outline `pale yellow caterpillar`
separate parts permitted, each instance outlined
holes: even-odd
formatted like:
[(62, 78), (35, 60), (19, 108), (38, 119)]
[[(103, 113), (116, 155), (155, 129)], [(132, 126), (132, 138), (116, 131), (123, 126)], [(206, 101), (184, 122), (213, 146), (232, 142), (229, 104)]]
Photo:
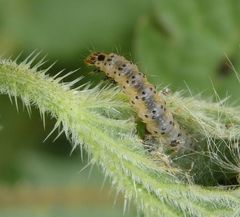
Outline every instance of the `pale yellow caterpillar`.
[(136, 110), (138, 115), (143, 121), (146, 125), (147, 131), (152, 134), (153, 137), (158, 139), (163, 144), (167, 146), (176, 150), (183, 149), (190, 150), (192, 145), (190, 137), (186, 135), (186, 133), (180, 127), (176, 120), (174, 120), (173, 116), (166, 106), (166, 103), (161, 94), (157, 92), (155, 86), (148, 82), (145, 75), (138, 70), (137, 66), (133, 64), (127, 60), (123, 57), (113, 53), (108, 54), (100, 52), (95, 52), (90, 55), (85, 61), (88, 65), (92, 65), (96, 66), (99, 70), (104, 72), (107, 76), (111, 78), (115, 81), (123, 88), (124, 92), (128, 95), (133, 106)]

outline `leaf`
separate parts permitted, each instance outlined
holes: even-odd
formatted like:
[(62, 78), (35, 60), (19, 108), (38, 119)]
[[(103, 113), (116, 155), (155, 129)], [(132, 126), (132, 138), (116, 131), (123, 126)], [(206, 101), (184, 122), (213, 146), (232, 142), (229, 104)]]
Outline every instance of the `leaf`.
[(154, 12), (154, 18), (146, 17), (140, 21), (136, 32), (135, 51), (136, 56), (141, 65), (143, 70), (151, 77), (152, 82), (158, 84), (171, 85), (171, 88), (176, 89), (183, 88), (187, 84), (193, 92), (202, 91), (210, 93), (213, 87), (223, 95), (225, 95), (227, 90), (232, 94), (239, 90), (239, 84), (233, 71), (228, 68), (225, 76), (220, 75), (226, 72), (223, 70), (226, 59), (225, 54), (232, 60), (237, 69), (240, 63), (236, 59), (240, 56), (239, 44), (240, 32), (238, 27), (240, 19), (238, 12), (240, 5), (236, 0), (224, 1), (226, 0), (219, 1), (215, 0), (211, 1), (202, 0), (194, 1), (186, 0), (180, 1), (168, 0), (159, 0), (153, 2)]
[(128, 50), (131, 42), (128, 36), (132, 34), (133, 26), (140, 14), (149, 8), (146, 0), (140, 2), (136, 0), (130, 1), (125, 0), (121, 1), (116, 1), (106, 0), (100, 1), (92, 0), (88, 1), (82, 0), (71, 0), (67, 2), (63, 0), (45, 0), (39, 1), (35, 0), (31, 1), (23, 0), (10, 2), (0, 3), (0, 7), (4, 12), (4, 20), (1, 20), (3, 25), (2, 29), (3, 35), (5, 32), (6, 37), (11, 37), (21, 48), (28, 49), (34, 49), (39, 48), (52, 55), (68, 58), (79, 56), (80, 50), (99, 49), (111, 50), (122, 49)]

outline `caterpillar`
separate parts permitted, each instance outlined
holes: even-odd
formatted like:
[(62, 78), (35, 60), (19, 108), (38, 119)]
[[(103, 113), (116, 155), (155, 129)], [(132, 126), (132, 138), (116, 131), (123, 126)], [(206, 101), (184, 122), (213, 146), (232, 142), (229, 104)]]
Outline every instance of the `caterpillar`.
[(85, 61), (86, 65), (95, 66), (99, 71), (103, 71), (106, 75), (108, 77), (112, 79), (121, 86), (124, 92), (129, 96), (131, 104), (135, 109), (138, 115), (146, 125), (147, 131), (163, 145), (175, 150), (183, 149), (188, 150), (192, 148), (192, 144), (191, 139), (184, 131), (174, 119), (172, 114), (167, 107), (166, 102), (163, 98), (161, 93), (157, 92), (156, 88), (153, 84), (149, 83), (146, 77), (143, 73), (139, 71), (136, 65), (127, 60), (123, 57), (113, 53), (108, 54), (100, 52), (94, 52), (87, 57)]

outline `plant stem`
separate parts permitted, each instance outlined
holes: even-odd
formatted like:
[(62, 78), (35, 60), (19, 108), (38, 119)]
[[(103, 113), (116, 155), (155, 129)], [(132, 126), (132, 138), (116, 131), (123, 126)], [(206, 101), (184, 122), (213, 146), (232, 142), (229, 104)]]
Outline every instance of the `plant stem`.
[(30, 63), (25, 62), (18, 64), (10, 60), (0, 60), (0, 92), (14, 98), (17, 103), (17, 98), (21, 98), (25, 106), (29, 107), (33, 105), (37, 107), (42, 115), (46, 112), (57, 119), (55, 128), (62, 127), (66, 135), (71, 141), (74, 147), (78, 145), (83, 146), (91, 156), (93, 164), (97, 164), (101, 166), (106, 176), (110, 177), (114, 186), (118, 192), (124, 192), (126, 202), (133, 200), (138, 210), (142, 211), (147, 216), (231, 216), (239, 214), (240, 201), (239, 200), (240, 190), (230, 191), (226, 191), (215, 188), (205, 188), (181, 181), (172, 169), (165, 165), (163, 160), (156, 163), (145, 153), (141, 141), (135, 134), (135, 126), (132, 119), (122, 118), (131, 116), (125, 114), (122, 116), (116, 111), (121, 111), (125, 113), (132, 113), (128, 104), (117, 90), (106, 88), (101, 90), (98, 88), (77, 90), (71, 88), (71, 83), (61, 83), (61, 77), (54, 78), (47, 75), (46, 70), (38, 71), (37, 67), (30, 67)]

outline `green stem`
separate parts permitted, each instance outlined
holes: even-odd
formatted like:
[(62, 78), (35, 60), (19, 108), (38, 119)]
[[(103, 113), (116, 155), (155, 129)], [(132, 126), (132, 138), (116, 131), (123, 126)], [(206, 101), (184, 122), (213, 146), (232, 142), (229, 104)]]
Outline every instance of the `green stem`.
[[(110, 89), (99, 90), (99, 88), (89, 89), (78, 91), (71, 89), (67, 83), (60, 83), (59, 79), (54, 79), (46, 75), (46, 71), (37, 71), (36, 67), (30, 68), (30, 64), (25, 63), (17, 64), (9, 60), (2, 60), (0, 63), (0, 92), (16, 98), (20, 97), (27, 107), (31, 105), (37, 106), (42, 114), (48, 113), (57, 119), (56, 128), (61, 124), (67, 136), (72, 142), (74, 146), (82, 144), (92, 157), (92, 162), (100, 165), (107, 176), (111, 177), (113, 183), (117, 191), (125, 193), (126, 202), (133, 199), (137, 208), (147, 216), (231, 216), (237, 213), (236, 209), (240, 207), (239, 194), (240, 190), (230, 191), (226, 191), (214, 188), (205, 189), (205, 188), (191, 184), (185, 183), (179, 180), (173, 170), (165, 165), (163, 160), (157, 163), (150, 159), (143, 149), (141, 141), (134, 133), (136, 128), (131, 120), (120, 119), (121, 115), (118, 114), (117, 110), (129, 113), (131, 110), (129, 106), (116, 90)], [(115, 116), (119, 118), (117, 119), (110, 118)]]

